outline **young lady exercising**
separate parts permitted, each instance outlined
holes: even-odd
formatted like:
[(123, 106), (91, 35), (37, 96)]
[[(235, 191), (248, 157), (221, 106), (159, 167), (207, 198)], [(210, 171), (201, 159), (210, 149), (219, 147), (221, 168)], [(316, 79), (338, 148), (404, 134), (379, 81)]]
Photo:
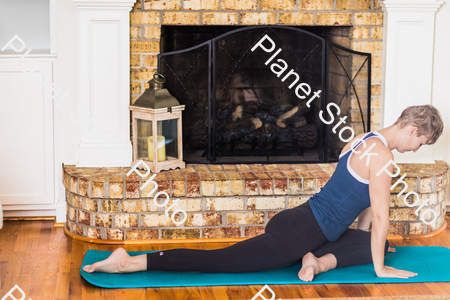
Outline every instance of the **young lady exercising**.
[[(151, 253), (130, 257), (123, 248), (116, 249), (107, 259), (84, 267), (85, 272), (123, 273), (150, 270), (173, 271), (195, 271), (213, 273), (219, 272), (228, 273), (255, 272), (282, 268), (302, 261), (302, 267), (298, 275), (302, 281), (312, 281), (314, 276), (330, 269), (369, 263), (373, 262), (375, 272), (378, 277), (410, 278), (418, 273), (397, 269), (384, 265), (384, 257), (390, 249), (387, 239), (389, 224), (389, 211), (391, 176), (385, 172), (378, 173), (393, 157), (391, 150), (395, 149), (401, 153), (408, 151), (416, 151), (424, 144), (434, 144), (442, 133), (443, 123), (438, 111), (431, 105), (409, 106), (403, 111), (396, 123), (382, 130), (358, 135), (343, 148), (335, 172), (323, 188), (302, 205), (280, 212), (269, 221), (263, 234), (237, 243), (225, 248), (213, 250), (175, 249)], [(357, 230), (348, 228), (359, 214)], [(372, 232), (365, 231), (369, 226), (373, 214)], [(393, 175), (393, 165), (389, 164), (387, 170)]]

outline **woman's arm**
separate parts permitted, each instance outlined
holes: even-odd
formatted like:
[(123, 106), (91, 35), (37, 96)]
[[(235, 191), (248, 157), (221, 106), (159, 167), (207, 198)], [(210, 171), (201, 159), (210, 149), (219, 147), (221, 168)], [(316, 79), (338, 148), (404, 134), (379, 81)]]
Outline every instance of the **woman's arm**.
[(368, 231), (370, 227), (371, 219), (372, 221), (372, 216), (371, 207), (369, 207), (367, 208), (361, 212), (362, 213), (358, 216), (357, 229), (362, 230)]
[[(373, 157), (370, 161), (369, 170), (369, 192), (371, 205), (371, 209), (373, 216), (371, 240), (371, 246), (372, 256), (375, 272), (378, 274), (384, 267), (384, 250), (389, 228), (389, 214), (390, 192), (390, 188), (392, 177), (384, 171), (379, 173), (388, 162), (394, 158), (388, 148), (379, 146), (378, 145), (373, 148), (378, 152), (370, 151), (373, 153), (378, 153), (378, 155)], [(393, 164), (388, 164), (387, 171), (393, 174)]]
[(378, 153), (370, 160), (369, 169), (369, 192), (373, 218), (371, 238), (371, 249), (374, 268), (377, 276), (382, 277), (409, 278), (418, 274), (409, 271), (397, 269), (384, 265), (384, 252), (385, 244), (389, 229), (390, 188), (392, 177), (387, 173), (383, 171), (378, 173), (387, 165), (386, 170), (393, 174), (393, 164), (388, 164), (393, 159), (393, 155), (387, 147), (379, 146), (375, 146), (371, 153)]

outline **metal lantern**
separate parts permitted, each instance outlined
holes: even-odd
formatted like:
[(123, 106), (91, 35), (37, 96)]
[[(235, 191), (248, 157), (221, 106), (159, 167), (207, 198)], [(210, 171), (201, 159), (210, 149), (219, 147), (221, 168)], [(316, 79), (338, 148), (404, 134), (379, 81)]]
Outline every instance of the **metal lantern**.
[[(157, 173), (163, 170), (173, 169), (178, 167), (183, 168), (186, 166), (183, 160), (182, 143), (182, 112), (186, 106), (180, 104), (163, 86), (165, 79), (163, 75), (155, 72), (152, 79), (148, 82), (149, 86), (130, 108), (132, 115), (133, 147), (134, 160), (132, 164), (133, 168), (141, 159), (149, 166), (151, 171)], [(142, 168), (141, 163), (137, 168)]]

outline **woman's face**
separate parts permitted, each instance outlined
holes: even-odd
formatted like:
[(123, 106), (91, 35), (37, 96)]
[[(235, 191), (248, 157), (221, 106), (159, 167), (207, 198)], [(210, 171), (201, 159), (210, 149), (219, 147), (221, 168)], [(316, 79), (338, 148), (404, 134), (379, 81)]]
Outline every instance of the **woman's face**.
[(428, 137), (423, 135), (419, 137), (417, 134), (417, 130), (413, 130), (413, 132), (410, 131), (408, 135), (406, 135), (404, 140), (402, 142), (397, 149), (398, 152), (403, 153), (410, 151), (416, 152), (421, 146), (426, 144), (428, 140)]

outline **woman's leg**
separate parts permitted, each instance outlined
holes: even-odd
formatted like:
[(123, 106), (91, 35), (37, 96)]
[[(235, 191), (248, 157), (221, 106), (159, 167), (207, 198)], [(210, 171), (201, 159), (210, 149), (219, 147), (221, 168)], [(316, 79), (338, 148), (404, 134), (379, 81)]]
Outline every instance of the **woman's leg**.
[[(336, 258), (337, 262), (336, 268), (372, 263), (371, 244), (371, 232), (353, 229), (348, 228), (335, 242), (327, 242), (312, 252), (316, 257), (320, 257), (329, 253), (333, 254)], [(388, 253), (389, 243), (386, 239), (384, 256)]]
[(276, 214), (268, 223), (264, 234), (239, 242), (226, 248), (213, 250), (175, 249), (145, 254), (145, 258), (141, 255), (134, 257), (129, 257), (126, 251), (118, 249), (106, 260), (84, 268), (86, 272), (96, 271), (113, 273), (124, 272), (131, 272), (143, 270), (143, 263), (146, 262), (145, 270), (178, 271), (195, 271), (211, 273), (221, 272), (228, 273), (254, 272), (281, 268), (298, 262), (307, 253), (318, 247), (327, 241), (322, 231), (318, 229), (317, 224), (313, 226), (303, 214), (297, 210), (289, 209)]
[(83, 268), (84, 271), (91, 273), (95, 271), (99, 272), (114, 273), (126, 273), (146, 270), (177, 271), (224, 272), (247, 272), (256, 271), (261, 268), (265, 268), (264, 262), (267, 260), (274, 262), (274, 255), (266, 245), (262, 241), (266, 239), (273, 239), (272, 235), (267, 232), (263, 234), (237, 243), (231, 246), (225, 248), (213, 250), (185, 249), (172, 249), (164, 251), (150, 253), (132, 257), (122, 248), (117, 249), (105, 260)]
[[(302, 258), (302, 267), (299, 273), (299, 278), (306, 281), (311, 281), (315, 275), (325, 272), (332, 269), (370, 263), (372, 262), (371, 247), (371, 233), (365, 231), (352, 229), (348, 228), (335, 242), (328, 241), (315, 250), (308, 253)], [(389, 243), (386, 239), (385, 250), (385, 255), (388, 253)]]
[(94, 272), (117, 273), (128, 273), (132, 272), (145, 271), (147, 267), (147, 258), (146, 254), (135, 256), (129, 256), (126, 250), (122, 248), (118, 248), (105, 260), (83, 267), (83, 271), (90, 273)]
[(329, 253), (322, 256), (318, 258), (309, 251), (302, 259), (302, 267), (298, 273), (298, 277), (302, 280), (307, 282), (313, 280), (314, 276), (332, 269), (336, 268), (336, 258), (333, 254)]
[(212, 250), (175, 249), (147, 254), (148, 270), (175, 271), (194, 271), (212, 273), (231, 273), (254, 272), (277, 269), (300, 262), (301, 257), (327, 241), (322, 231), (311, 225), (303, 215), (294, 209), (288, 209), (277, 214), (269, 221), (263, 234), (222, 249)]

